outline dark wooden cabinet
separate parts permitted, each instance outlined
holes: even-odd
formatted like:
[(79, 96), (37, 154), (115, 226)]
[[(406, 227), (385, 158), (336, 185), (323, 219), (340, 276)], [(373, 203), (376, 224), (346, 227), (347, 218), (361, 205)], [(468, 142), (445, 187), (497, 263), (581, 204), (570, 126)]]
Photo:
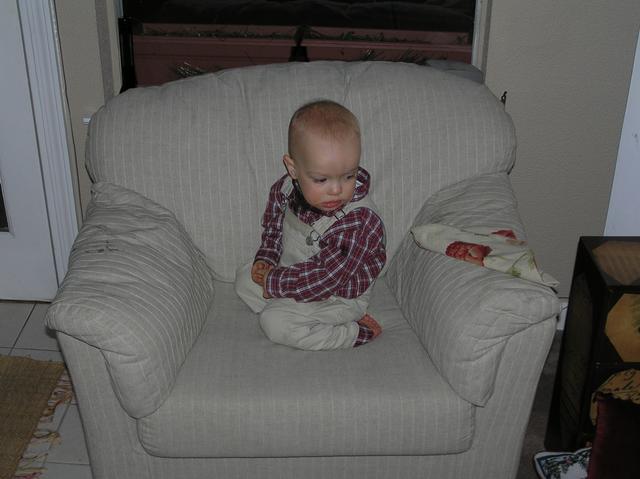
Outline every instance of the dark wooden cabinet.
[(572, 451), (584, 446), (593, 439), (594, 429), (590, 414), (593, 393), (613, 374), (623, 370), (640, 367), (640, 237), (583, 237), (579, 240), (559, 361), (544, 446), (551, 451)]

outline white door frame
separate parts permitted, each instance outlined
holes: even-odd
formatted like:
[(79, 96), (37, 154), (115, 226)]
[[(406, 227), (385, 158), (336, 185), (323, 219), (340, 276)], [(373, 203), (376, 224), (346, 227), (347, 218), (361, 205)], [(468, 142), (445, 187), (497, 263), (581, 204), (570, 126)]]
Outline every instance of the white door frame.
[(65, 117), (66, 109), (52, 0), (8, 0), (2, 7), (3, 43), (2, 105), (3, 103), (0, 159), (3, 167), (3, 190), (9, 228), (9, 232), (0, 232), (0, 252), (2, 259), (0, 278), (2, 299), (35, 300), (51, 300), (66, 272), (69, 252), (78, 229), (78, 221), (71, 174), (70, 155)]
[(474, 32), (472, 44), (472, 65), (479, 69), (484, 73), (486, 69), (487, 50), (489, 33), (491, 0), (476, 0), (474, 20)]
[(638, 213), (638, 204), (640, 204), (640, 193), (638, 187), (638, 182), (640, 178), (640, 33), (639, 31), (637, 42), (624, 119), (620, 139), (617, 159), (604, 232), (605, 236), (640, 236), (640, 217)]
[(66, 274), (69, 253), (78, 230), (78, 217), (72, 179), (69, 138), (66, 119), (69, 111), (66, 99), (57, 26), (53, 0), (18, 0), (27, 67), (40, 154), (40, 158), (58, 285)]

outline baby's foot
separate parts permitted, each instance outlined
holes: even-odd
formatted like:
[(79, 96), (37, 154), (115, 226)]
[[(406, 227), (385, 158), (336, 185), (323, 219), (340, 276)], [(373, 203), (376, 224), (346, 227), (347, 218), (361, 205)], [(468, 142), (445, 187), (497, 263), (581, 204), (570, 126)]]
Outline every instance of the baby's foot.
[(367, 314), (365, 314), (357, 323), (359, 326), (359, 333), (355, 343), (354, 347), (360, 346), (367, 343), (372, 341), (381, 334), (382, 330), (381, 326), (374, 318)]
[(365, 326), (372, 330), (374, 334), (374, 338), (380, 335), (382, 331), (382, 327), (380, 325), (373, 317), (366, 313), (357, 323), (362, 326)]

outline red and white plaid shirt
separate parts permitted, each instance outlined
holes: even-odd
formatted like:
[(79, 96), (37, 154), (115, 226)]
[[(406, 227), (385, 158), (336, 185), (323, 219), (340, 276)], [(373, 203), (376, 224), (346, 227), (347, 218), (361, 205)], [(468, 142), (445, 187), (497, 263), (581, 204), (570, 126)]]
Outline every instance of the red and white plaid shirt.
[[(371, 209), (363, 207), (352, 211), (333, 224), (320, 240), (320, 252), (307, 260), (288, 267), (277, 267), (282, 251), (282, 233), (285, 205), (292, 210), (301, 221), (310, 225), (325, 214), (308, 206), (299, 192), (295, 188), (288, 198), (282, 192), (282, 186), (289, 176), (285, 175), (271, 187), (267, 206), (262, 221), (263, 230), (261, 246), (256, 255), (255, 260), (263, 260), (275, 266), (268, 274), (265, 287), (268, 293), (274, 298), (290, 298), (300, 302), (320, 301), (328, 299), (331, 295), (351, 299), (362, 295), (374, 281), (384, 266), (386, 259), (383, 222)], [(358, 201), (366, 196), (369, 190), (370, 174), (360, 167), (357, 174), (357, 184), (352, 201)]]

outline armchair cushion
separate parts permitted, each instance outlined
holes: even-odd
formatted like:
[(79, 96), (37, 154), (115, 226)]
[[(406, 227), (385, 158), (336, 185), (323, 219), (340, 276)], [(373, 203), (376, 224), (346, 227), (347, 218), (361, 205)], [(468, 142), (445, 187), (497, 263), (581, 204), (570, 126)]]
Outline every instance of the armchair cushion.
[(137, 191), (173, 212), (205, 255), (217, 279), (233, 283), (236, 269), (254, 257), (260, 241), (261, 221), (270, 185), (284, 172), (281, 161), (287, 145), (287, 126), (293, 112), (304, 103), (324, 97), (342, 103), (355, 113), (362, 131), (362, 164), (372, 175), (371, 195), (385, 223), (388, 255), (392, 257), (425, 198), (445, 186), (478, 174), (507, 170), (513, 163), (515, 143), (513, 124), (501, 105), (486, 86), (419, 65), (394, 62), (319, 62), (302, 62), (226, 70), (166, 84), (160, 87), (131, 89), (113, 98), (91, 118), (86, 164), (94, 180), (109, 182)]
[(213, 294), (212, 276), (203, 256), (193, 244), (183, 228), (168, 210), (132, 191), (107, 183), (97, 183), (92, 190), (92, 198), (84, 225), (72, 248), (68, 273), (47, 314), (46, 322), (50, 328), (63, 332), (102, 350), (116, 394), (125, 410), (133, 417), (143, 417), (155, 411), (162, 403), (171, 389), (178, 371), (202, 328)]
[(178, 375), (172, 392), (158, 410), (137, 422), (137, 434), (143, 447), (152, 455), (163, 457), (290, 457), (375, 455), (454, 454), (468, 449), (474, 436), (476, 408), (460, 397), (438, 373), (415, 334), (408, 325), (384, 280), (376, 282), (369, 311), (384, 326), (381, 338), (364, 347), (327, 351), (303, 351), (271, 343), (262, 333), (256, 317), (236, 295), (232, 285), (216, 281), (216, 297), (203, 330)]
[[(558, 313), (559, 303), (554, 293), (547, 287), (473, 265), (420, 248), (409, 233), (390, 264), (387, 279), (399, 302), (407, 319), (418, 335), (439, 371), (459, 395), (474, 404), (484, 406), (492, 394), (496, 375), (504, 346), (511, 336)], [(462, 228), (490, 225), (513, 230), (518, 238), (524, 238), (523, 228), (516, 211), (516, 203), (506, 173), (496, 173), (468, 179), (441, 190), (427, 201), (415, 220), (415, 224), (442, 223)]]

